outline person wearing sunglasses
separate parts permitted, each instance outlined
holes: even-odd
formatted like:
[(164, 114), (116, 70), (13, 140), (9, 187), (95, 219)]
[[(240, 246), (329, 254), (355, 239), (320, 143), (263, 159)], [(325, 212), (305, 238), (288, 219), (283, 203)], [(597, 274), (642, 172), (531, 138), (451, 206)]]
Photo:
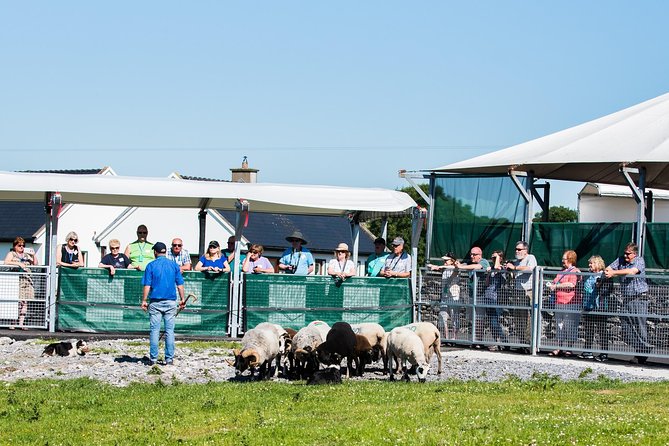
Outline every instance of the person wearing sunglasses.
[(171, 249), (168, 250), (166, 256), (168, 259), (174, 261), (179, 267), (182, 272), (186, 271), (190, 271), (192, 266), (190, 255), (187, 250), (183, 249), (183, 243), (182, 239), (178, 238), (173, 238), (171, 245)]
[(156, 259), (153, 248), (153, 243), (147, 242), (148, 230), (145, 225), (139, 225), (137, 229), (137, 240), (129, 244), (126, 248), (124, 254), (130, 259), (133, 266), (142, 271), (144, 271), (148, 263)]
[(274, 268), (271, 263), (266, 257), (262, 256), (264, 249), (263, 245), (254, 244), (250, 247), (248, 256), (244, 260), (242, 268), (245, 273), (259, 274), (264, 273), (275, 273)]
[(110, 253), (106, 254), (101, 260), (98, 267), (108, 269), (111, 276), (115, 274), (115, 269), (138, 269), (132, 265), (130, 259), (125, 254), (120, 252), (120, 241), (116, 239), (111, 239), (108, 243)]
[(56, 264), (60, 267), (65, 267), (76, 268), (85, 266), (82, 254), (77, 245), (78, 241), (78, 236), (76, 232), (72, 231), (66, 235), (66, 243), (59, 246), (57, 250), (57, 255)]
[[(626, 315), (620, 317), (622, 324), (622, 333), (625, 343), (637, 353), (649, 353), (655, 346), (648, 342), (647, 321), (647, 316), (649, 312), (649, 302), (648, 295), (649, 287), (645, 277), (645, 261), (638, 253), (638, 246), (634, 243), (628, 243), (625, 247), (623, 255), (606, 267), (604, 271), (605, 278), (610, 279), (619, 275), (622, 292), (623, 307), (621, 312)], [(644, 355), (637, 355), (632, 360), (632, 364), (644, 364), (648, 357)]]
[[(26, 273), (19, 276), (19, 298), (18, 325), (20, 329), (27, 330), (24, 326), (24, 322), (28, 311), (28, 301), (34, 299), (34, 290), (32, 278), (29, 276), (30, 271), (29, 266), (33, 266), (38, 264), (34, 252), (26, 252), (25, 241), (22, 237), (16, 237), (12, 248), (7, 255), (4, 261), (4, 265), (14, 265), (19, 267), (22, 271)], [(10, 325), (9, 329), (15, 329), (14, 325)]]
[(230, 272), (230, 268), (226, 258), (222, 256), (219, 241), (213, 240), (209, 242), (208, 248), (205, 254), (201, 256), (195, 267), (195, 271), (199, 271), (217, 273)]
[[(531, 311), (533, 287), (532, 284), (532, 274), (537, 265), (536, 257), (528, 252), (529, 246), (527, 242), (523, 241), (517, 241), (515, 248), (515, 261), (507, 261), (506, 266), (507, 271), (512, 271), (515, 275), (515, 304), (519, 306), (527, 307), (527, 309), (518, 309), (514, 310), (514, 317), (515, 333), (518, 338), (518, 342), (530, 344), (531, 334)], [(528, 348), (521, 349), (526, 353), (530, 353)]]

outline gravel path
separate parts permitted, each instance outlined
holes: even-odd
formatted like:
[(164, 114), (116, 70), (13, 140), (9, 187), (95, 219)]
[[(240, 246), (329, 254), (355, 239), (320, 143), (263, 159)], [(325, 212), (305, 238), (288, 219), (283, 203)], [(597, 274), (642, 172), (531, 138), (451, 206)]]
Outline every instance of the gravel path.
[[(159, 379), (164, 382), (201, 383), (235, 380), (234, 368), (228, 363), (232, 359), (230, 349), (212, 348), (204, 350), (190, 348), (188, 342), (177, 342), (177, 354), (175, 365), (151, 367), (145, 363), (148, 346), (148, 338), (103, 340), (89, 341), (91, 352), (82, 357), (41, 357), (45, 343), (35, 339), (17, 340), (7, 337), (0, 337), (0, 381), (11, 382), (21, 379), (69, 379), (87, 377), (117, 386), (126, 386), (134, 382), (154, 382)], [(604, 364), (593, 361), (535, 356), (477, 350), (448, 349), (443, 352), (443, 374), (436, 375), (436, 357), (433, 358), (427, 381), (461, 380), (499, 381), (514, 375), (523, 380), (531, 378), (535, 374), (557, 375), (563, 380), (586, 379), (596, 379), (601, 376), (626, 382), (637, 381), (657, 381), (669, 379), (669, 365), (631, 365), (621, 361), (611, 361)], [(362, 377), (352, 379), (389, 379), (374, 367)]]

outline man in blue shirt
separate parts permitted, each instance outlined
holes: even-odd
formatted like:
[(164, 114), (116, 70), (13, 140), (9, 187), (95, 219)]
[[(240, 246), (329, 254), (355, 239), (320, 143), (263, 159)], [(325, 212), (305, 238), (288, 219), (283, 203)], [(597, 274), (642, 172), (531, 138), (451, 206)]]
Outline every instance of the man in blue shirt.
[(306, 275), (313, 273), (315, 266), (313, 256), (309, 250), (302, 246), (307, 244), (307, 242), (300, 231), (296, 231), (285, 239), (292, 244), (292, 247), (285, 250), (282, 255), (279, 261), (279, 269), (287, 274)]
[(165, 324), (165, 365), (173, 365), (175, 338), (174, 334), (175, 320), (177, 312), (177, 290), (180, 298), (179, 308), (183, 309), (186, 304), (184, 294), (184, 280), (179, 266), (173, 261), (166, 258), (166, 245), (160, 241), (152, 246), (156, 259), (147, 265), (142, 279), (143, 295), (141, 307), (144, 311), (148, 310), (150, 317), (150, 359), (152, 366), (157, 363), (158, 356), (159, 338), (161, 323), (164, 318)]

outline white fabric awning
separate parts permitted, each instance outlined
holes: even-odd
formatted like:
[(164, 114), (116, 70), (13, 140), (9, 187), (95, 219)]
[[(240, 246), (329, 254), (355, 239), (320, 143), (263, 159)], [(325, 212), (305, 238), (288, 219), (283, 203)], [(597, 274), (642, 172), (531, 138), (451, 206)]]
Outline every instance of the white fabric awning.
[(469, 173), (476, 174), (506, 173), (510, 170), (533, 171), (536, 178), (567, 180), (627, 185), (619, 170), (621, 166), (646, 167), (646, 186), (669, 190), (669, 93), (658, 97), (617, 112), (568, 129), (498, 151), (429, 170), (435, 172)]
[(403, 192), (378, 188), (364, 188), (256, 183), (249, 184), (224, 182), (187, 180), (174, 178), (128, 177), (119, 176), (0, 172), (0, 200), (11, 201), (44, 201), (47, 192), (59, 192), (63, 202), (101, 205), (173, 208), (200, 208), (204, 199), (209, 200), (206, 208), (234, 209), (238, 199), (249, 200), (251, 212), (258, 212), (315, 215), (344, 215), (348, 212), (360, 211), (362, 219), (377, 216), (409, 213), (416, 203), (409, 195)]

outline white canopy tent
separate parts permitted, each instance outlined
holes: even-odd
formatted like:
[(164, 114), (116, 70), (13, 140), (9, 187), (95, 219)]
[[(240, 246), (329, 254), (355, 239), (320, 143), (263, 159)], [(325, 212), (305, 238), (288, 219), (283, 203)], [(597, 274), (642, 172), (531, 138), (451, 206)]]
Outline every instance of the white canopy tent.
[[(58, 209), (62, 203), (73, 203), (138, 207), (191, 208), (199, 209), (203, 212), (210, 208), (239, 210), (235, 237), (238, 242), (241, 238), (245, 215), (252, 208), (254, 212), (314, 215), (328, 215), (351, 216), (354, 224), (354, 262), (357, 258), (359, 230), (358, 221), (375, 217), (410, 214), (417, 205), (409, 195), (403, 192), (377, 188), (371, 189), (329, 186), (243, 183), (187, 180), (179, 178), (126, 177), (118, 176), (0, 172), (0, 201), (43, 201), (52, 209), (47, 221), (47, 247), (50, 269), (49, 304), (55, 303), (56, 279), (55, 268)], [(234, 286), (231, 313), (231, 335), (236, 336), (240, 321), (239, 294), (239, 286)], [(239, 283), (239, 262), (235, 262), (232, 281)], [(52, 332), (55, 328), (55, 320), (52, 316), (49, 326)], [(236, 257), (240, 256), (240, 244), (236, 243)], [(411, 277), (415, 288), (415, 272)]]
[(669, 93), (623, 110), (568, 129), (498, 151), (436, 168), (429, 171), (484, 174), (489, 173), (506, 173), (510, 170), (532, 172), (536, 178), (582, 181), (624, 185), (629, 185), (620, 172), (621, 167), (644, 167), (646, 171), (646, 186), (669, 190)]
[[(481, 174), (509, 173), (514, 180), (516, 171), (524, 172), (530, 177), (526, 191), (521, 190), (528, 206), (524, 235), (528, 236), (531, 217), (531, 193), (537, 194), (533, 189), (534, 178), (568, 180), (605, 183), (629, 186), (638, 205), (637, 216), (638, 227), (643, 228), (645, 208), (645, 187), (669, 189), (669, 93), (592, 121), (495, 152), (432, 169), (431, 172), (443, 172)], [(637, 244), (643, 250), (643, 229), (637, 232)], [(636, 184), (630, 174), (639, 175)]]
[(252, 183), (238, 183), (188, 180), (171, 178), (129, 177), (117, 176), (0, 172), (0, 200), (13, 201), (43, 201), (47, 192), (59, 192), (63, 202), (89, 204), (124, 206), (177, 208), (201, 208), (205, 199), (208, 208), (234, 209), (237, 201), (242, 199), (252, 203), (254, 212), (318, 215), (345, 215), (350, 212), (359, 212), (362, 219), (382, 215), (407, 214), (416, 204), (410, 196), (402, 192), (377, 188), (366, 189), (349, 187)]

